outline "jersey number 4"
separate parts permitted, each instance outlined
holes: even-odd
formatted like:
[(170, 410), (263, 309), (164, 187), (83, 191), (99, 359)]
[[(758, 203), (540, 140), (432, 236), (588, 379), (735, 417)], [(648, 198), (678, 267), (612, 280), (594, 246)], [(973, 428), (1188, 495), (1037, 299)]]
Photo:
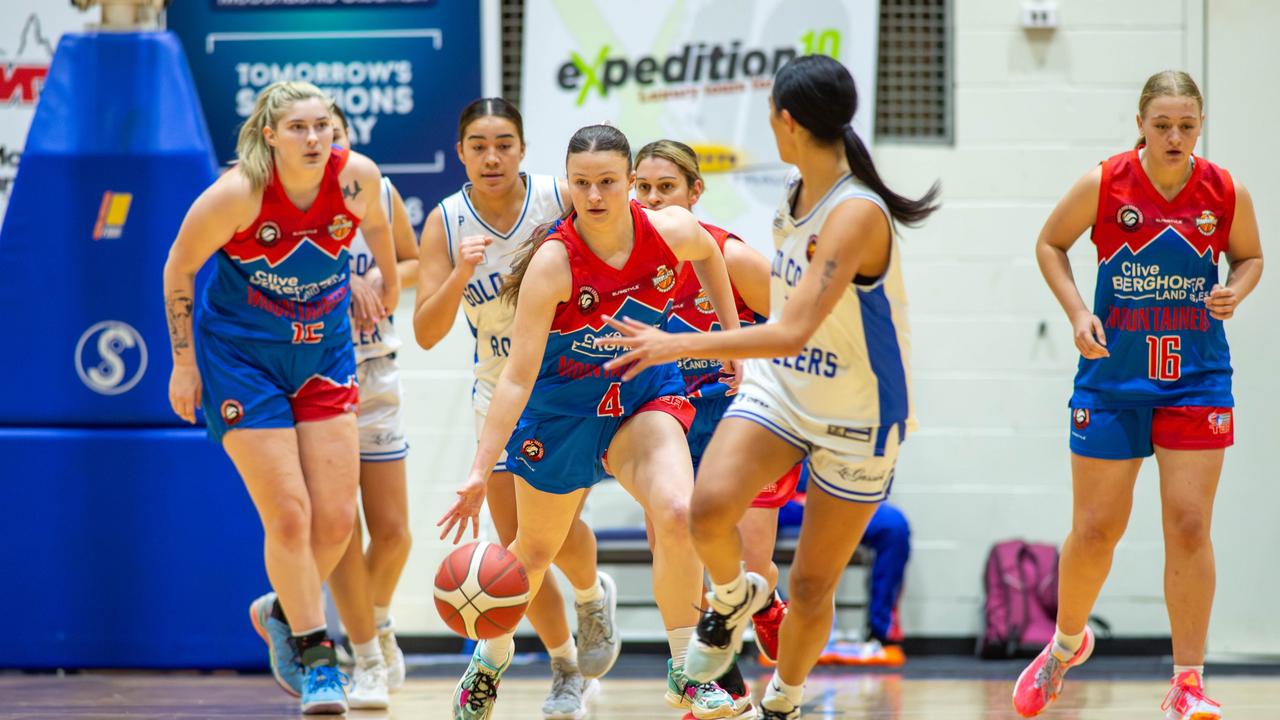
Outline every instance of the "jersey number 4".
[(619, 417), (624, 414), (624, 410), (620, 394), (621, 382), (615, 382), (610, 384), (600, 401), (597, 408), (597, 415), (601, 417)]
[(1175, 335), (1167, 336), (1158, 336), (1148, 335), (1146, 339), (1149, 351), (1148, 358), (1148, 375), (1150, 379), (1160, 381), (1176, 381), (1181, 377), (1180, 337)]
[(293, 333), (292, 344), (313, 344), (321, 342), (323, 338), (322, 331), (324, 327), (324, 323), (309, 323), (305, 324), (298, 322), (292, 322), (292, 329)]

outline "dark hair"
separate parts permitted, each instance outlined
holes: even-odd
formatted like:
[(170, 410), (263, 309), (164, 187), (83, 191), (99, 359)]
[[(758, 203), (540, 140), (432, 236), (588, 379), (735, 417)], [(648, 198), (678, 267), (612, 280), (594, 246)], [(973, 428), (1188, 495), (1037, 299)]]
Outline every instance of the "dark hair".
[(350, 134), (350, 124), (344, 111), (337, 102), (330, 102), (330, 113), (338, 120), (342, 127), (343, 132), (347, 137), (347, 145), (351, 145)]
[(522, 117), (515, 105), (500, 97), (491, 97), (474, 100), (465, 107), (459, 117), (458, 134), (458, 142), (465, 140), (466, 129), (473, 121), (486, 117), (502, 117), (514, 123), (521, 145), (525, 142), (524, 138)]
[[(632, 167), (630, 145), (625, 135), (615, 127), (601, 124), (582, 127), (571, 136), (566, 154), (566, 166), (569, 157), (575, 154), (587, 152), (617, 152), (627, 160), (627, 173), (630, 174)], [(570, 216), (570, 211), (566, 211), (557, 219), (540, 225), (534, 229), (517, 250), (509, 274), (504, 277), (499, 296), (513, 304), (517, 303), (520, 285), (537, 250), (556, 225)]]
[(841, 63), (825, 55), (805, 55), (790, 61), (775, 74), (772, 96), (775, 113), (785, 110), (820, 143), (842, 142), (852, 174), (884, 200), (894, 220), (909, 225), (919, 224), (938, 208), (939, 183), (935, 182), (923, 197), (913, 200), (891, 191), (881, 178), (865, 145), (852, 128), (851, 122), (857, 108), (857, 94), (853, 78)]

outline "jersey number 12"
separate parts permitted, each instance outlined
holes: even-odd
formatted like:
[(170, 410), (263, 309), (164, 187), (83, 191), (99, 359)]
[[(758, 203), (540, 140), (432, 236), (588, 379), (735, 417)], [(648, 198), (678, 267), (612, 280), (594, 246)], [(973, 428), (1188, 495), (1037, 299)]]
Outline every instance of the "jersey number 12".
[(1148, 335), (1146, 339), (1149, 351), (1148, 358), (1148, 375), (1150, 379), (1160, 381), (1176, 381), (1181, 377), (1180, 337), (1175, 335), (1165, 336), (1156, 336)]

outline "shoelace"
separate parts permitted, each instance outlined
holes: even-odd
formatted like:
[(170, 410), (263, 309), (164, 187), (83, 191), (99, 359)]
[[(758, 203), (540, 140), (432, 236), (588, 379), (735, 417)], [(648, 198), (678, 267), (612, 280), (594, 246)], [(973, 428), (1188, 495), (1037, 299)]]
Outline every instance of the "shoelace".
[(1174, 704), (1182, 693), (1186, 693), (1191, 695), (1194, 700), (1207, 700), (1204, 695), (1202, 689), (1198, 686), (1180, 683), (1172, 686), (1168, 692), (1161, 706), (1161, 710), (1167, 712)]
[(1055, 674), (1058, 673), (1061, 667), (1061, 662), (1050, 652), (1046, 658), (1045, 663), (1038, 672), (1033, 686), (1052, 691), (1052, 681)]
[(493, 676), (480, 672), (473, 673), (468, 691), (467, 705), (470, 710), (480, 710), (490, 701), (496, 697), (497, 689), (497, 682)]
[(685, 691), (687, 695), (690, 688), (694, 689), (694, 696), (696, 697), (705, 694), (727, 693), (714, 682), (699, 683), (690, 679), (684, 675), (685, 685)]
[(576, 684), (571, 685), (570, 680), (575, 673), (571, 673), (564, 670), (563, 666), (557, 663), (553, 663), (553, 675), (551, 693), (552, 697), (560, 697), (567, 695), (574, 699), (580, 698), (581, 693)]
[(585, 623), (579, 627), (579, 635), (582, 639), (582, 645), (590, 647), (608, 639), (608, 634), (606, 630), (607, 622), (605, 602), (601, 600), (592, 602), (585, 606), (586, 610), (584, 617)]
[(337, 667), (323, 665), (313, 668), (314, 672), (308, 673), (308, 693), (313, 693), (330, 688), (340, 688), (349, 684), (350, 678)]

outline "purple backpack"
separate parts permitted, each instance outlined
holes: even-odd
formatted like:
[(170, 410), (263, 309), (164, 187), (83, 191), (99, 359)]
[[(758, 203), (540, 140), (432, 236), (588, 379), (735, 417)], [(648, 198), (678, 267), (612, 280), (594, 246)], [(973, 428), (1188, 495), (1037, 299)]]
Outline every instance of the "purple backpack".
[(1003, 658), (1037, 654), (1053, 639), (1056, 625), (1058, 580), (1058, 551), (1055, 545), (1030, 543), (1018, 540), (998, 542), (989, 553), (984, 576), (985, 595), (984, 614), (984, 630), (980, 640), (979, 653), (983, 658)]

